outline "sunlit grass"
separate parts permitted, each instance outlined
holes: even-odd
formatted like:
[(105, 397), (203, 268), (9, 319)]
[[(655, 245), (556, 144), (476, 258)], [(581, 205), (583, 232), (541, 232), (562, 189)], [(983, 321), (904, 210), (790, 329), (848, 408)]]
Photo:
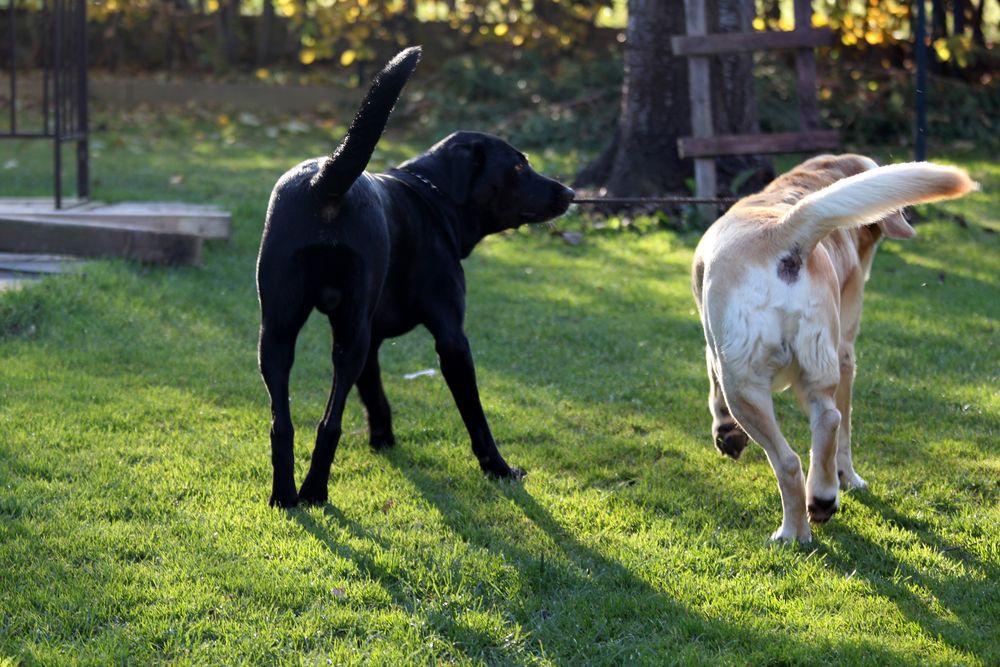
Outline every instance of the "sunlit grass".
[[(926, 211), (914, 240), (883, 245), (866, 294), (854, 420), (857, 466), (872, 490), (845, 496), (841, 513), (805, 548), (772, 548), (764, 541), (781, 517), (771, 468), (755, 446), (737, 464), (719, 457), (710, 444), (701, 332), (689, 292), (687, 271), (697, 234), (588, 231), (578, 247), (540, 229), (488, 239), (466, 263), (469, 292), (468, 332), (475, 354), (484, 406), (506, 457), (530, 472), (523, 484), (490, 482), (472, 461), (466, 432), (440, 375), (406, 380), (404, 374), (437, 366), (431, 338), (422, 330), (384, 345), (382, 363), (400, 445), (385, 456), (368, 452), (363, 411), (352, 398), (326, 506), (280, 513), (266, 507), (270, 474), (266, 395), (256, 369), (255, 253), (270, 185), (286, 167), (335, 146), (338, 129), (311, 125), (301, 135), (236, 124), (230, 143), (215, 118), (119, 121), (94, 160), (95, 197), (108, 201), (174, 199), (220, 203), (234, 213), (234, 240), (209, 246), (203, 267), (166, 269), (112, 261), (88, 263), (84, 277), (57, 277), (0, 298), (0, 655), (17, 663), (344, 664), (997, 664), (996, 618), (1000, 617), (1000, 378), (997, 199), (1000, 171), (983, 156), (950, 155), (983, 182), (983, 194)], [(300, 480), (330, 384), (328, 326), (314, 317), (300, 338), (291, 389)], [(47, 193), (50, 152), (34, 145), (17, 152), (18, 166), (1, 173), (0, 194)], [(384, 167), (430, 144), (391, 131), (373, 166)], [(785, 395), (777, 403), (785, 433), (804, 454), (808, 423)], [(532, 161), (548, 167), (543, 150)]]

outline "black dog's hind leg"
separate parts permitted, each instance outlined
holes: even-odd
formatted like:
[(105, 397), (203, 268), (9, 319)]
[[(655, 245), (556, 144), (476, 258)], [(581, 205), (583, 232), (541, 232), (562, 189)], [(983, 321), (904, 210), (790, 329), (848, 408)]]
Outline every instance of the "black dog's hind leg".
[(300, 501), (313, 504), (326, 502), (328, 495), (328, 480), (335, 453), (341, 434), (342, 418), (347, 396), (359, 377), (367, 359), (370, 342), (370, 314), (364, 316), (358, 308), (343, 307), (330, 317), (334, 337), (333, 354), (334, 375), (332, 388), (324, 416), (318, 427), (315, 447), (312, 454), (311, 464), (298, 494)]
[(370, 346), (366, 363), (357, 382), (360, 397), (365, 406), (368, 416), (370, 439), (370, 446), (374, 449), (379, 450), (394, 447), (395, 441), (391, 421), (391, 410), (382, 385), (378, 357), (381, 340), (373, 340)]
[(483, 410), (479, 396), (473, 359), (467, 338), (459, 325), (436, 326), (432, 324), (428, 326), (435, 339), (437, 353), (442, 372), (471, 438), (473, 451), (483, 471), (495, 477), (520, 479), (524, 474), (523, 470), (510, 467), (500, 454), (492, 435)]
[(293, 507), (298, 503), (294, 479), (294, 464), (293, 447), (294, 433), (289, 404), (289, 377), (294, 358), (294, 352), (297, 330), (284, 330), (266, 323), (261, 328), (259, 351), (259, 363), (262, 376), (270, 397), (272, 418), (270, 434), (273, 474), (272, 491), (269, 501), (270, 506)]

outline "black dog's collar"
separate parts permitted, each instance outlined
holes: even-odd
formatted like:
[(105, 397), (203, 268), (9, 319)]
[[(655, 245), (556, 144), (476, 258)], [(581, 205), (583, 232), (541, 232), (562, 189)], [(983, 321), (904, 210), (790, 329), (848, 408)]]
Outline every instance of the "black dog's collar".
[(390, 172), (397, 172), (413, 178), (429, 188), (438, 196), (448, 201), (452, 201), (449, 197), (429, 179), (422, 175), (402, 167), (397, 167), (390, 170)]
[(432, 213), (428, 217), (438, 226), (458, 257), (464, 259), (471, 251), (471, 246), (466, 250), (459, 238), (456, 221), (457, 217), (457, 206), (453, 199), (426, 177), (404, 168), (395, 167), (391, 169), (385, 174), (413, 192)]

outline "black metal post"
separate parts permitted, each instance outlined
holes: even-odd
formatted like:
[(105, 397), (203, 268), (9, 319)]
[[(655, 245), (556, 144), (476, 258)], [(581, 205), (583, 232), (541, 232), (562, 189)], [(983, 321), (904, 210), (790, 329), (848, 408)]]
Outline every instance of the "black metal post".
[(62, 203), (62, 177), (61, 144), (63, 128), (62, 111), (62, 85), (63, 73), (61, 69), (62, 57), (62, 20), (63, 14), (60, 0), (54, 0), (53, 23), (53, 81), (55, 102), (54, 107), (54, 174), (55, 208), (60, 210)]
[(916, 40), (915, 48), (917, 73), (916, 88), (916, 117), (915, 160), (920, 161), (926, 161), (926, 143), (927, 129), (926, 116), (927, 94), (927, 56), (926, 33), (926, 13), (925, 0), (916, 0), (917, 12), (915, 36)]
[(50, 92), (50, 69), (53, 67), (51, 50), (48, 48), (49, 30), (49, 17), (48, 2), (42, 2), (42, 28), (41, 32), (43, 67), (43, 87), (42, 91), (43, 97), (43, 126), (42, 133), (47, 136), (50, 134), (50, 105), (49, 100)]
[(87, 34), (86, 3), (79, 3), (77, 11), (76, 37), (77, 43), (77, 91), (78, 107), (77, 132), (77, 194), (80, 199), (89, 199), (89, 167), (88, 152), (89, 148), (88, 105), (87, 48)]
[(42, 85), (41, 129), (24, 128), (25, 123), (19, 123), (17, 89), (18, 78), (16, 45), (18, 13), (16, 0), (7, 0), (6, 10), (9, 21), (9, 47), (6, 42), (2, 46), (10, 71), (9, 128), (0, 129), (0, 139), (40, 139), (53, 141), (54, 185), (54, 202), (57, 209), (63, 205), (62, 150), (67, 143), (76, 143), (75, 155), (77, 196), (81, 199), (89, 198), (88, 112), (86, 0), (40, 0), (34, 13), (30, 6), (22, 9), (20, 19), (29, 22), (40, 17)]
[(10, 134), (17, 134), (16, 119), (16, 107), (15, 103), (16, 97), (16, 74), (17, 70), (15, 40), (15, 5), (14, 0), (9, 0), (9, 15), (10, 63), (11, 74), (10, 75)]

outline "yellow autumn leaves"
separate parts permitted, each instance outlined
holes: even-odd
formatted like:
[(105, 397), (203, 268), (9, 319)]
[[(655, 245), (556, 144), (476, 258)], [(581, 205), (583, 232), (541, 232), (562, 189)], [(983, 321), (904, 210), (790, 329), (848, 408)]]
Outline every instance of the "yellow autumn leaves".
[[(811, 23), (814, 28), (829, 27), (839, 33), (841, 42), (845, 46), (878, 46), (912, 39), (909, 3), (899, 0), (866, 0), (862, 2), (845, 2), (841, 0), (819, 0), (813, 3), (814, 7)], [(954, 61), (961, 67), (967, 66), (967, 57), (973, 48), (971, 36), (966, 34), (935, 39), (931, 45), (939, 61), (943, 62)], [(793, 30), (795, 25), (786, 11), (779, 19), (754, 18), (753, 23), (754, 30)]]

